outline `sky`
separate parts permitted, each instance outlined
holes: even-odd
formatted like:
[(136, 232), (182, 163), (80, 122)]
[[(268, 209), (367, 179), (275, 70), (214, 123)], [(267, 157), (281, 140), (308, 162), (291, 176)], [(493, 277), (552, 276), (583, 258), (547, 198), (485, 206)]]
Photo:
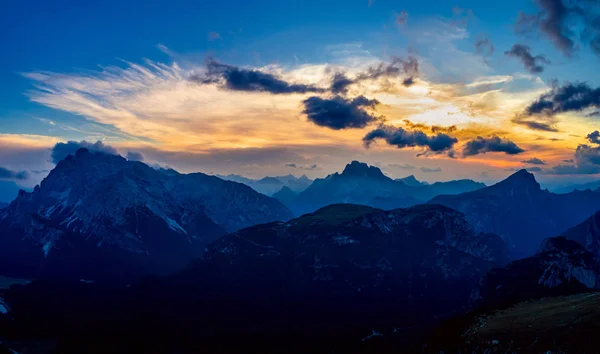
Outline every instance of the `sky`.
[(0, 13), (0, 38), (4, 55), (0, 56), (0, 180), (12, 180), (23, 186), (34, 186), (52, 169), (65, 150), (81, 146), (115, 153), (156, 166), (168, 166), (183, 172), (232, 173), (257, 178), (267, 175), (305, 174), (313, 179), (338, 171), (354, 159), (378, 166), (391, 178), (412, 175), (427, 182), (463, 178), (494, 182), (524, 167), (544, 183), (558, 185), (596, 180), (600, 171), (600, 112), (600, 3), (595, 0), (508, 0), (491, 5), (480, 1), (387, 1), (383, 0), (279, 1), (106, 1), (102, 2), (3, 0)]

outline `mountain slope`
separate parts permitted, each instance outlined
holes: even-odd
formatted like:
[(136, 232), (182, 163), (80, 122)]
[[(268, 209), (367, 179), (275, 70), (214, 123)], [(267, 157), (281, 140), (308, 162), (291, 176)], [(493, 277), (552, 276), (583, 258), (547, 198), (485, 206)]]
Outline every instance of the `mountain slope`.
[(290, 174), (285, 176), (280, 176), (272, 177), (268, 176), (258, 180), (251, 179), (238, 175), (230, 174), (226, 176), (217, 175), (219, 178), (244, 184), (263, 194), (271, 196), (282, 188), (287, 187), (296, 193), (298, 193), (306, 189), (313, 181), (304, 175), (300, 177), (296, 177)]
[(593, 255), (578, 243), (562, 237), (556, 237), (545, 240), (536, 254), (530, 257), (515, 261), (503, 268), (491, 269), (482, 280), (479, 292), (479, 296), (482, 303), (488, 305), (492, 304), (513, 303), (536, 298), (561, 295), (566, 295), (600, 289), (600, 265)]
[(562, 235), (567, 238), (575, 241), (582, 245), (598, 259), (600, 260), (600, 212), (596, 212), (595, 214), (580, 224), (566, 231)]
[(293, 220), (249, 227), (225, 236), (210, 244), (205, 255), (184, 270), (164, 279), (153, 279), (115, 292), (90, 284), (79, 283), (72, 285), (38, 282), (10, 289), (5, 295), (6, 302), (12, 308), (14, 321), (0, 322), (0, 333), (4, 324), (19, 338), (44, 333), (47, 337), (56, 339), (61, 348), (88, 348), (90, 343), (111, 348), (162, 348), (157, 352), (169, 352), (172, 347), (183, 353), (197, 353), (208, 347), (224, 352), (354, 352), (359, 348), (367, 352), (374, 352), (370, 342), (377, 343), (378, 332), (396, 338), (404, 349), (426, 328), (443, 318), (470, 308), (469, 297), (480, 276), (491, 267), (504, 264), (507, 250), (496, 235), (476, 234), (460, 213), (441, 206), (423, 206), (387, 211), (364, 206), (343, 204), (330, 206)]
[(272, 197), (278, 200), (284, 204), (284, 205), (288, 206), (293, 204), (298, 195), (298, 194), (293, 191), (293, 190), (286, 186), (283, 186), (279, 191), (272, 195)]
[(99, 280), (113, 278), (119, 281), (127, 281), (143, 274), (171, 272), (180, 268), (199, 255), (207, 243), (228, 232), (257, 223), (289, 219), (290, 213), (280, 202), (262, 195), (243, 185), (200, 174), (163, 173), (139, 162), (128, 161), (119, 156), (93, 153), (81, 148), (74, 156), (69, 156), (58, 164), (32, 193), (22, 192), (10, 206), (0, 211), (0, 229), (5, 230), (0, 237), (0, 272), (6, 275), (67, 277)]
[(495, 233), (501, 236), (512, 248), (515, 257), (523, 257), (533, 254), (543, 239), (557, 235), (569, 228), (581, 222), (595, 212), (600, 209), (600, 194), (592, 191), (574, 192), (566, 194), (554, 194), (541, 189), (533, 175), (523, 169), (504, 180), (492, 186), (470, 192), (457, 195), (441, 195), (431, 199), (429, 203), (445, 205), (464, 213), (469, 221), (478, 231)]

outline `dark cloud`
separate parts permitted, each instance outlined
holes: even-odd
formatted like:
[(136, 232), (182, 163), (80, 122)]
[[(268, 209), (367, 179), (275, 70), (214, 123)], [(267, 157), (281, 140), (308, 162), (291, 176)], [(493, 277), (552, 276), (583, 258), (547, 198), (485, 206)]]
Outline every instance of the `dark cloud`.
[(525, 113), (527, 115), (543, 114), (549, 116), (560, 113), (575, 111), (580, 111), (588, 109), (600, 107), (600, 88), (593, 88), (585, 83), (567, 83), (561, 86), (556, 86), (550, 91), (541, 95), (537, 100), (532, 103), (526, 108)]
[(520, 44), (516, 44), (508, 51), (504, 51), (506, 56), (518, 58), (523, 64), (526, 70), (532, 73), (541, 73), (544, 69), (543, 64), (548, 64), (551, 62), (541, 55), (533, 56), (530, 52), (530, 47)]
[(126, 156), (127, 160), (134, 161), (138, 161), (143, 162), (145, 159), (144, 155), (140, 152), (136, 151), (129, 151)]
[(90, 143), (84, 140), (79, 142), (73, 141), (69, 141), (66, 143), (57, 143), (52, 149), (51, 155), (52, 161), (55, 164), (67, 157), (69, 155), (73, 155), (81, 148), (86, 148), (91, 152), (118, 155), (118, 152), (113, 147), (109, 145), (105, 145), (102, 141), (98, 141), (95, 143)]
[(324, 92), (325, 90), (311, 85), (290, 83), (279, 78), (272, 74), (250, 69), (246, 69), (220, 63), (210, 58), (206, 65), (207, 71), (205, 75), (194, 75), (190, 77), (191, 81), (203, 84), (213, 83), (217, 83), (230, 90), (256, 92), (266, 92), (274, 94), (313, 93), (317, 93)]
[(590, 143), (599, 144), (600, 144), (600, 132), (597, 130), (587, 135), (586, 138)]
[(463, 149), (463, 156), (471, 156), (484, 153), (491, 152), (502, 152), (511, 155), (517, 154), (521, 153), (525, 151), (513, 142), (507, 139), (502, 139), (497, 136), (492, 136), (488, 138), (479, 137), (468, 142), (467, 142)]
[(307, 116), (308, 120), (317, 125), (336, 130), (351, 128), (363, 128), (370, 123), (378, 120), (379, 118), (372, 114), (363, 109), (368, 108), (374, 109), (379, 102), (375, 99), (371, 100), (363, 96), (359, 96), (351, 100), (340, 96), (335, 96), (331, 98), (324, 98), (313, 96), (303, 101), (304, 108), (303, 113)]
[(526, 14), (520, 11), (515, 28), (518, 33), (525, 33), (533, 31), (538, 31), (547, 37), (553, 44), (558, 49), (566, 56), (571, 56), (577, 49), (577, 41), (581, 41), (584, 44), (589, 45), (592, 50), (600, 55), (600, 18), (598, 11), (600, 3), (596, 0), (581, 0), (577, 1), (563, 0), (535, 0), (539, 10), (538, 14)]
[(284, 166), (297, 169), (301, 169), (310, 171), (317, 170), (321, 170), (321, 168), (316, 164), (309, 165), (303, 166), (305, 165), (299, 165), (295, 163), (289, 163)]
[(442, 169), (440, 168), (435, 168), (421, 167), (420, 170), (421, 172), (428, 173), (433, 173), (442, 172)]
[(3, 180), (24, 180), (28, 179), (30, 175), (29, 171), (15, 171), (2, 167), (0, 167), (0, 179)]
[(556, 119), (550, 119), (547, 117), (537, 119), (533, 119), (523, 115), (519, 115), (511, 121), (516, 124), (522, 125), (532, 130), (538, 130), (546, 132), (550, 132), (555, 133), (559, 131), (554, 124), (556, 123)]
[(538, 165), (545, 165), (545, 162), (542, 160), (534, 157), (534, 158), (529, 159), (521, 161), (521, 162), (529, 164)]
[(480, 55), (485, 58), (490, 58), (488, 57), (492, 56), (495, 51), (495, 47), (491, 41), (486, 37), (484, 37), (475, 41), (474, 46), (475, 44), (476, 52), (479, 56)]
[(335, 73), (331, 80), (330, 89), (332, 93), (346, 94), (349, 86), (355, 84), (365, 81), (383, 79), (389, 79), (403, 77), (402, 85), (406, 87), (412, 86), (419, 75), (419, 63), (416, 57), (410, 56), (406, 59), (395, 57), (388, 63), (383, 62), (377, 65), (369, 67), (365, 72), (360, 73), (353, 79), (349, 78), (345, 73), (339, 72)]
[[(600, 146), (593, 147), (586, 144), (581, 144), (576, 149), (573, 159), (563, 161), (570, 164), (567, 165), (560, 165), (554, 166), (551, 170), (545, 171), (549, 174), (567, 175), (586, 174), (596, 174), (600, 173)], [(589, 141), (597, 144), (597, 140), (599, 136), (598, 130), (586, 136)]]
[(345, 73), (339, 72), (335, 73), (332, 79), (330, 89), (332, 93), (339, 94), (346, 94), (348, 90), (348, 87), (356, 82), (356, 81), (351, 79), (347, 77)]
[(289, 163), (284, 166), (292, 168), (297, 168), (297, 165), (294, 163)]
[(421, 130), (406, 130), (400, 127), (396, 127), (382, 124), (378, 128), (371, 131), (363, 137), (363, 141), (366, 147), (369, 147), (371, 143), (377, 139), (384, 139), (389, 145), (393, 145), (399, 148), (412, 147), (424, 147), (433, 152), (442, 152), (450, 149), (459, 141), (455, 138), (443, 133), (439, 133), (429, 136)]

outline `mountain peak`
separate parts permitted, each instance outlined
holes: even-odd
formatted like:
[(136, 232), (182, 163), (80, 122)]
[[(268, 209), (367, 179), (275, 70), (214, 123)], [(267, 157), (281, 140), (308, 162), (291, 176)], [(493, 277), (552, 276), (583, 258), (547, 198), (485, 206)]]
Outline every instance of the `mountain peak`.
[(343, 171), (341, 175), (346, 176), (363, 177), (361, 176), (380, 178), (386, 176), (382, 173), (380, 169), (374, 166), (369, 166), (368, 164), (360, 162), (355, 160), (348, 164)]
[(416, 179), (417, 178), (413, 175), (409, 175), (409, 176), (402, 178), (398, 179), (398, 181), (400, 181), (404, 183), (409, 186), (418, 186), (423, 184), (423, 183)]
[(512, 189), (527, 189), (542, 190), (539, 184), (536, 180), (534, 175), (526, 170), (525, 169), (521, 169), (510, 176), (501, 182), (497, 183), (497, 186), (504, 186), (509, 187)]

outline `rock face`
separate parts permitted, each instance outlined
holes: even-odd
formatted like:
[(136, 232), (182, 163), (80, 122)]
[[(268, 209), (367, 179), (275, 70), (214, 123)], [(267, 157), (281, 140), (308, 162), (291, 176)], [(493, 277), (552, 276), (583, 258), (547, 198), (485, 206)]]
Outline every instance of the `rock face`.
[(466, 215), (468, 221), (478, 230), (482, 232), (490, 232), (500, 235), (511, 248), (515, 258), (525, 257), (534, 254), (542, 240), (559, 234), (583, 221), (600, 208), (600, 193), (590, 191), (576, 192), (565, 194), (553, 194), (546, 190), (542, 190), (532, 174), (522, 170), (504, 180), (492, 186), (474, 191), (457, 195), (442, 195), (434, 198), (428, 203), (441, 204), (460, 211)]
[(183, 283), (208, 282), (204, 287), (220, 295), (266, 298), (275, 303), (279, 301), (294, 302), (314, 301), (314, 307), (327, 312), (327, 308), (355, 308), (358, 312), (355, 325), (370, 325), (376, 317), (382, 324), (391, 323), (418, 326), (467, 308), (473, 287), (490, 267), (505, 263), (508, 251), (498, 236), (487, 234), (476, 234), (460, 213), (444, 207), (429, 205), (386, 211), (358, 205), (340, 204), (329, 206), (285, 223), (278, 222), (244, 229), (218, 239), (209, 246), (201, 261), (176, 277)]
[[(383, 338), (396, 338), (406, 352), (407, 342), (440, 319), (470, 309), (470, 295), (482, 274), (492, 267), (505, 264), (507, 250), (498, 236), (475, 233), (460, 213), (442, 206), (427, 205), (388, 211), (363, 206), (343, 204), (330, 206), (287, 222), (275, 222), (242, 229), (218, 239), (209, 245), (204, 256), (182, 271), (162, 279), (148, 279), (142, 283), (117, 291), (86, 283), (63, 286), (48, 282), (37, 282), (24, 286), (11, 288), (4, 296), (14, 313), (15, 322), (6, 323), (14, 334), (50, 333), (57, 337), (62, 348), (82, 348), (81, 338), (94, 338), (93, 344), (106, 345), (112, 340), (123, 341), (112, 346), (131, 348), (131, 341), (147, 347), (149, 338), (154, 349), (165, 343), (169, 347), (158, 352), (169, 352), (176, 344), (187, 349), (180, 352), (196, 353), (207, 347), (218, 348), (223, 352), (351, 352), (360, 347), (370, 352), (368, 345)], [(129, 328), (128, 336), (121, 335)]]
[(542, 244), (539, 251), (533, 256), (513, 262), (504, 268), (492, 269), (482, 280), (478, 296), (484, 304), (513, 303), (535, 298), (571, 294), (600, 289), (600, 265), (593, 255), (577, 242), (560, 237), (546, 239)]
[(600, 261), (600, 212), (596, 212), (595, 214), (580, 224), (570, 229), (562, 234), (568, 239), (573, 240), (584, 246), (589, 251)]
[(334, 173), (323, 179), (317, 179), (305, 190), (299, 194), (294, 203), (289, 205), (296, 215), (312, 212), (327, 205), (338, 203), (352, 203), (370, 206), (383, 209), (392, 209), (416, 205), (442, 193), (451, 194), (470, 191), (486, 186), (475, 182), (466, 180), (461, 181), (441, 182), (430, 185), (420, 183), (414, 179), (410, 179), (405, 182), (401, 180), (394, 180), (384, 175), (379, 168), (356, 161), (353, 161), (345, 167), (342, 173)]
[(32, 193), (22, 192), (10, 206), (0, 211), (0, 270), (1, 274), (25, 277), (60, 277), (99, 280), (129, 281), (141, 275), (170, 272), (179, 269), (201, 253), (207, 243), (228, 232), (254, 224), (289, 219), (291, 213), (280, 202), (262, 195), (241, 184), (226, 181), (199, 173), (184, 175), (171, 170), (163, 171), (153, 169), (143, 163), (128, 161), (119, 156), (93, 153), (83, 149), (59, 163)]

